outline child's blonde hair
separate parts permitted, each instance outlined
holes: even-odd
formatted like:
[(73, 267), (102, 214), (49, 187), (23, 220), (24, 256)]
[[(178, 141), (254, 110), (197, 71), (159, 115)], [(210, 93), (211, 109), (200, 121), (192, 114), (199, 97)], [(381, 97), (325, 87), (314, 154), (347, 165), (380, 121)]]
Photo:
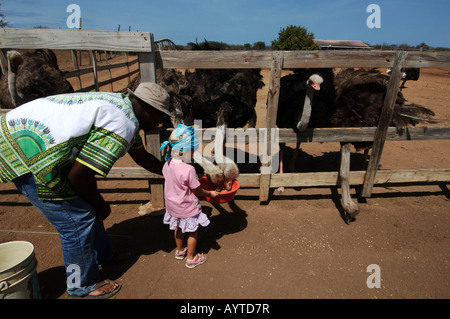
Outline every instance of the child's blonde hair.
[[(175, 143), (182, 139), (187, 135), (185, 134), (178, 136), (177, 137), (174, 130), (169, 137), (169, 142), (171, 143)], [(171, 158), (176, 159), (182, 159), (183, 153), (183, 151), (178, 150), (174, 148), (171, 148)]]

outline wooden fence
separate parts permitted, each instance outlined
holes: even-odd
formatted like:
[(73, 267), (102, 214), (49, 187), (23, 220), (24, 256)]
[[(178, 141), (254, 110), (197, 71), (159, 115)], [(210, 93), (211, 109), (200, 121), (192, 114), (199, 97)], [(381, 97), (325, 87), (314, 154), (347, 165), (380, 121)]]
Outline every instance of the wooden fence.
[[(372, 155), (366, 171), (350, 171), (350, 185), (362, 185), (362, 197), (370, 197), (374, 184), (403, 183), (448, 183), (450, 179), (450, 168), (423, 170), (377, 170), (385, 141), (450, 139), (450, 127), (421, 127), (409, 128), (398, 134), (395, 128), (388, 127), (400, 81), (400, 68), (405, 67), (430, 68), (450, 68), (450, 54), (438, 52), (354, 51), (156, 51), (152, 34), (147, 32), (119, 32), (78, 30), (0, 29), (0, 49), (31, 49), (40, 48), (97, 51), (97, 50), (132, 52), (138, 53), (140, 75), (143, 81), (156, 82), (155, 68), (178, 69), (202, 69), (253, 68), (270, 69), (270, 79), (266, 120), (265, 126), (268, 130), (267, 141), (271, 140), (270, 129), (275, 127), (281, 75), (282, 69), (305, 68), (380, 67), (393, 69), (380, 122), (378, 128), (332, 128), (310, 129), (297, 134), (291, 129), (279, 129), (279, 143), (311, 142), (373, 141)], [(259, 188), (259, 202), (268, 202), (270, 189), (281, 186), (290, 187), (302, 187), (335, 186), (339, 184), (338, 172), (273, 174), (269, 173), (241, 174), (239, 179), (242, 187), (249, 188)], [(152, 204), (155, 209), (164, 207), (162, 180), (161, 176), (153, 174), (141, 168), (136, 167), (114, 168), (109, 173), (108, 178), (147, 179), (151, 181)], [(159, 147), (162, 135), (166, 135), (165, 131), (157, 130), (145, 133), (146, 149), (160, 158)], [(215, 134), (203, 134), (203, 136), (211, 136)], [(203, 142), (211, 141), (204, 138)], [(268, 166), (271, 162), (263, 164)]]

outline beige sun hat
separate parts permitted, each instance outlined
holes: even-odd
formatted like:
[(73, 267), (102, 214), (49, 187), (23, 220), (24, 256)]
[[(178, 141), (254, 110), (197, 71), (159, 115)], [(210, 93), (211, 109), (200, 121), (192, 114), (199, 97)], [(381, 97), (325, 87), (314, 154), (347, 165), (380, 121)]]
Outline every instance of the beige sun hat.
[(170, 96), (164, 88), (159, 85), (155, 83), (149, 82), (143, 82), (145, 83), (140, 83), (133, 93), (129, 88), (128, 93), (132, 96), (141, 100), (155, 108), (160, 111), (170, 116), (172, 115), (169, 109)]

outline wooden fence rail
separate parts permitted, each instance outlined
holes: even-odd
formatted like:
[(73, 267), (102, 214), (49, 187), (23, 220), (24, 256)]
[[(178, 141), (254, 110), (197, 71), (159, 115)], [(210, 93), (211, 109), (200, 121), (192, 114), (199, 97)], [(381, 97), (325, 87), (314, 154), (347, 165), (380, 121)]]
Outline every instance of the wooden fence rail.
[[(22, 29), (0, 29), (0, 49), (34, 49), (43, 48), (54, 49), (133, 52), (138, 54), (140, 76), (144, 82), (156, 82), (155, 68), (178, 69), (207, 69), (248, 68), (271, 69), (266, 121), (265, 127), (269, 130), (275, 128), (281, 72), (284, 69), (300, 68), (393, 67), (394, 69), (383, 109), (383, 119), (377, 128), (311, 129), (301, 133), (296, 133), (289, 129), (279, 129), (279, 142), (309, 142), (374, 141), (375, 145), (367, 171), (351, 171), (349, 182), (353, 185), (363, 185), (362, 196), (370, 197), (373, 185), (391, 183), (450, 182), (450, 169), (377, 171), (375, 167), (380, 158), (385, 141), (398, 140), (450, 139), (450, 127), (422, 127), (408, 128), (401, 132), (387, 126), (390, 121), (391, 97), (397, 94), (401, 67), (429, 68), (450, 68), (450, 52), (410, 52), (406, 53), (394, 51), (154, 51), (153, 34), (146, 32), (121, 32), (76, 30)], [(241, 174), (240, 181), (242, 186), (260, 188), (260, 202), (268, 200), (270, 188), (282, 186), (327, 186), (339, 184), (338, 172), (315, 172), (316, 173), (266, 174)], [(135, 167), (114, 167), (107, 178), (151, 179), (152, 203), (155, 209), (163, 207), (163, 193), (161, 176), (149, 173), (143, 169)], [(147, 150), (159, 157), (159, 145), (162, 135), (168, 135), (165, 131), (156, 130), (145, 134)], [(110, 70), (113, 66), (105, 67), (93, 66), (94, 74), (104, 68)], [(85, 71), (77, 70), (69, 74), (78, 77)]]

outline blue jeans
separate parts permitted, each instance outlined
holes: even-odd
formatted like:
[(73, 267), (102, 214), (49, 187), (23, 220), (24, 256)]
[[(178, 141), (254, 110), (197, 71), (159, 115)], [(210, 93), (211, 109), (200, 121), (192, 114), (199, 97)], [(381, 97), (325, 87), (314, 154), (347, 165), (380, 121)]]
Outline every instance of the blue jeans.
[[(99, 268), (101, 265), (112, 259), (114, 252), (111, 247), (102, 221), (96, 221), (95, 211), (92, 206), (87, 202), (81, 198), (51, 201), (38, 199), (37, 192), (34, 179), (32, 174), (27, 174), (17, 178), (13, 181), (19, 191), (23, 193), (32, 204), (41, 211), (46, 218), (56, 229), (59, 233), (62, 249), (67, 278), (67, 292), (71, 295), (80, 296), (84, 296), (93, 291), (94, 285), (100, 281)], [(80, 270), (79, 275), (75, 274)]]

